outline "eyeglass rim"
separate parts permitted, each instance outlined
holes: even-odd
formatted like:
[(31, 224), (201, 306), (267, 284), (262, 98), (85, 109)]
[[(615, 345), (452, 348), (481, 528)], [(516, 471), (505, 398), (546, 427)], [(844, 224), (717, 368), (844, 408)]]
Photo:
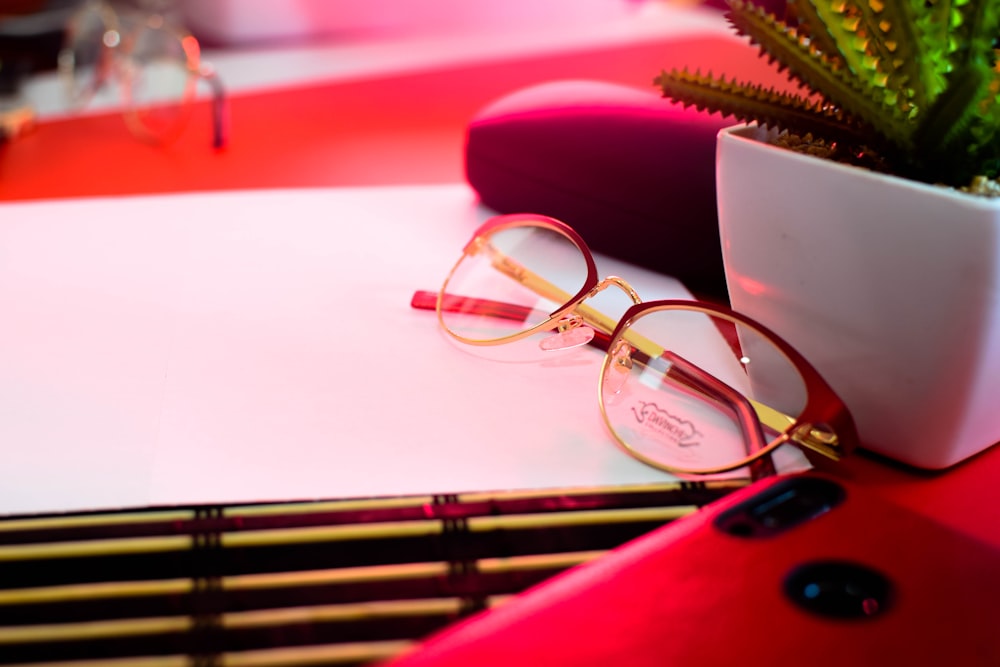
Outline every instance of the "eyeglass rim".
[[(672, 474), (708, 475), (727, 472), (748, 466), (763, 458), (784, 444), (792, 444), (801, 448), (807, 447), (791, 436), (808, 426), (824, 426), (836, 433), (837, 443), (834, 449), (838, 457), (849, 454), (857, 448), (859, 440), (853, 418), (842, 400), (810, 362), (788, 342), (767, 326), (727, 306), (699, 300), (667, 299), (639, 303), (628, 308), (610, 336), (609, 352), (602, 362), (599, 381), (598, 396), (601, 413), (608, 430), (617, 442), (633, 456), (651, 466)], [(610, 352), (622, 338), (624, 333), (635, 321), (648, 314), (666, 310), (680, 310), (720, 317), (753, 330), (777, 348), (801, 375), (805, 387), (806, 401), (801, 411), (788, 426), (764, 447), (751, 455), (725, 466), (701, 469), (669, 466), (647, 456), (635, 449), (617, 433), (608, 416), (604, 399), (604, 383), (611, 357)]]
[[(448, 335), (465, 344), (480, 346), (501, 345), (528, 337), (548, 327), (586, 298), (590, 291), (600, 283), (600, 279), (592, 252), (578, 233), (565, 223), (552, 217), (536, 214), (514, 213), (494, 216), (479, 226), (462, 249), (462, 254), (452, 267), (439, 289), (435, 308), (440, 325)], [(581, 289), (566, 302), (550, 313), (544, 321), (525, 330), (497, 338), (487, 339), (475, 339), (463, 337), (450, 329), (444, 322), (444, 310), (442, 306), (447, 288), (456, 271), (469, 254), (470, 248), (479, 240), (506, 229), (513, 229), (521, 227), (535, 227), (546, 228), (566, 236), (577, 246), (585, 260), (587, 275)]]

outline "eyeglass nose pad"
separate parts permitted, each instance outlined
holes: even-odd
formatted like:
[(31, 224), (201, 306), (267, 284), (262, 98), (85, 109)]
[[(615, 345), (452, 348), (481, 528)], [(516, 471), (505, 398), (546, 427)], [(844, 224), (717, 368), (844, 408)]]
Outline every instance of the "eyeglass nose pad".
[(631, 346), (623, 340), (619, 340), (613, 350), (609, 351), (610, 361), (604, 379), (605, 394), (619, 395), (629, 378), (633, 364), (631, 356)]
[(587, 344), (595, 337), (595, 331), (590, 326), (586, 325), (578, 315), (571, 315), (560, 320), (555, 331), (550, 335), (539, 341), (539, 348), (544, 351), (556, 351), (574, 348)]

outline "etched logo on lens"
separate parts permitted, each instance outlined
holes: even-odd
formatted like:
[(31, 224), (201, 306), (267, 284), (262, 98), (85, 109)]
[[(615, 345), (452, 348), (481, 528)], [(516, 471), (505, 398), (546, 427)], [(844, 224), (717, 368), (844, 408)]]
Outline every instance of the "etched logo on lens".
[(701, 434), (690, 421), (677, 416), (660, 407), (654, 402), (637, 401), (637, 405), (631, 408), (637, 422), (655, 433), (672, 441), (680, 447), (692, 447), (699, 446)]

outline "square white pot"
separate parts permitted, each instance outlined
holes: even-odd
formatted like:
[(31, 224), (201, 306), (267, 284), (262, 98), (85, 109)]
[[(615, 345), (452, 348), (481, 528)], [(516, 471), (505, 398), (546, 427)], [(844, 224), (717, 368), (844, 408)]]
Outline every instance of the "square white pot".
[(769, 326), (804, 354), (842, 397), (855, 418), (862, 444), (868, 449), (921, 468), (945, 468), (1000, 441), (1000, 200), (981, 198), (796, 153), (763, 142), (765, 131), (740, 125), (720, 132), (717, 153), (717, 195), (726, 279), (733, 307)]

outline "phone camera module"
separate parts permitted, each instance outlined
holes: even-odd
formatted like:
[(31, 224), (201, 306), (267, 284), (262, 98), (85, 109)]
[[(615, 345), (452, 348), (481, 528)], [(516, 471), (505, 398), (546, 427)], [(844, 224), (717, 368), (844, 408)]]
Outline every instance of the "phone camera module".
[(846, 495), (844, 489), (835, 482), (817, 477), (802, 476), (783, 480), (750, 499), (720, 514), (715, 521), (715, 526), (727, 534), (742, 538), (765, 538), (774, 536), (826, 513), (841, 503)]
[(843, 619), (864, 619), (879, 616), (887, 609), (891, 602), (892, 585), (886, 577), (872, 568), (854, 563), (838, 561), (821, 561), (800, 565), (791, 572), (784, 582), (784, 593), (799, 607), (809, 612), (825, 617)]

